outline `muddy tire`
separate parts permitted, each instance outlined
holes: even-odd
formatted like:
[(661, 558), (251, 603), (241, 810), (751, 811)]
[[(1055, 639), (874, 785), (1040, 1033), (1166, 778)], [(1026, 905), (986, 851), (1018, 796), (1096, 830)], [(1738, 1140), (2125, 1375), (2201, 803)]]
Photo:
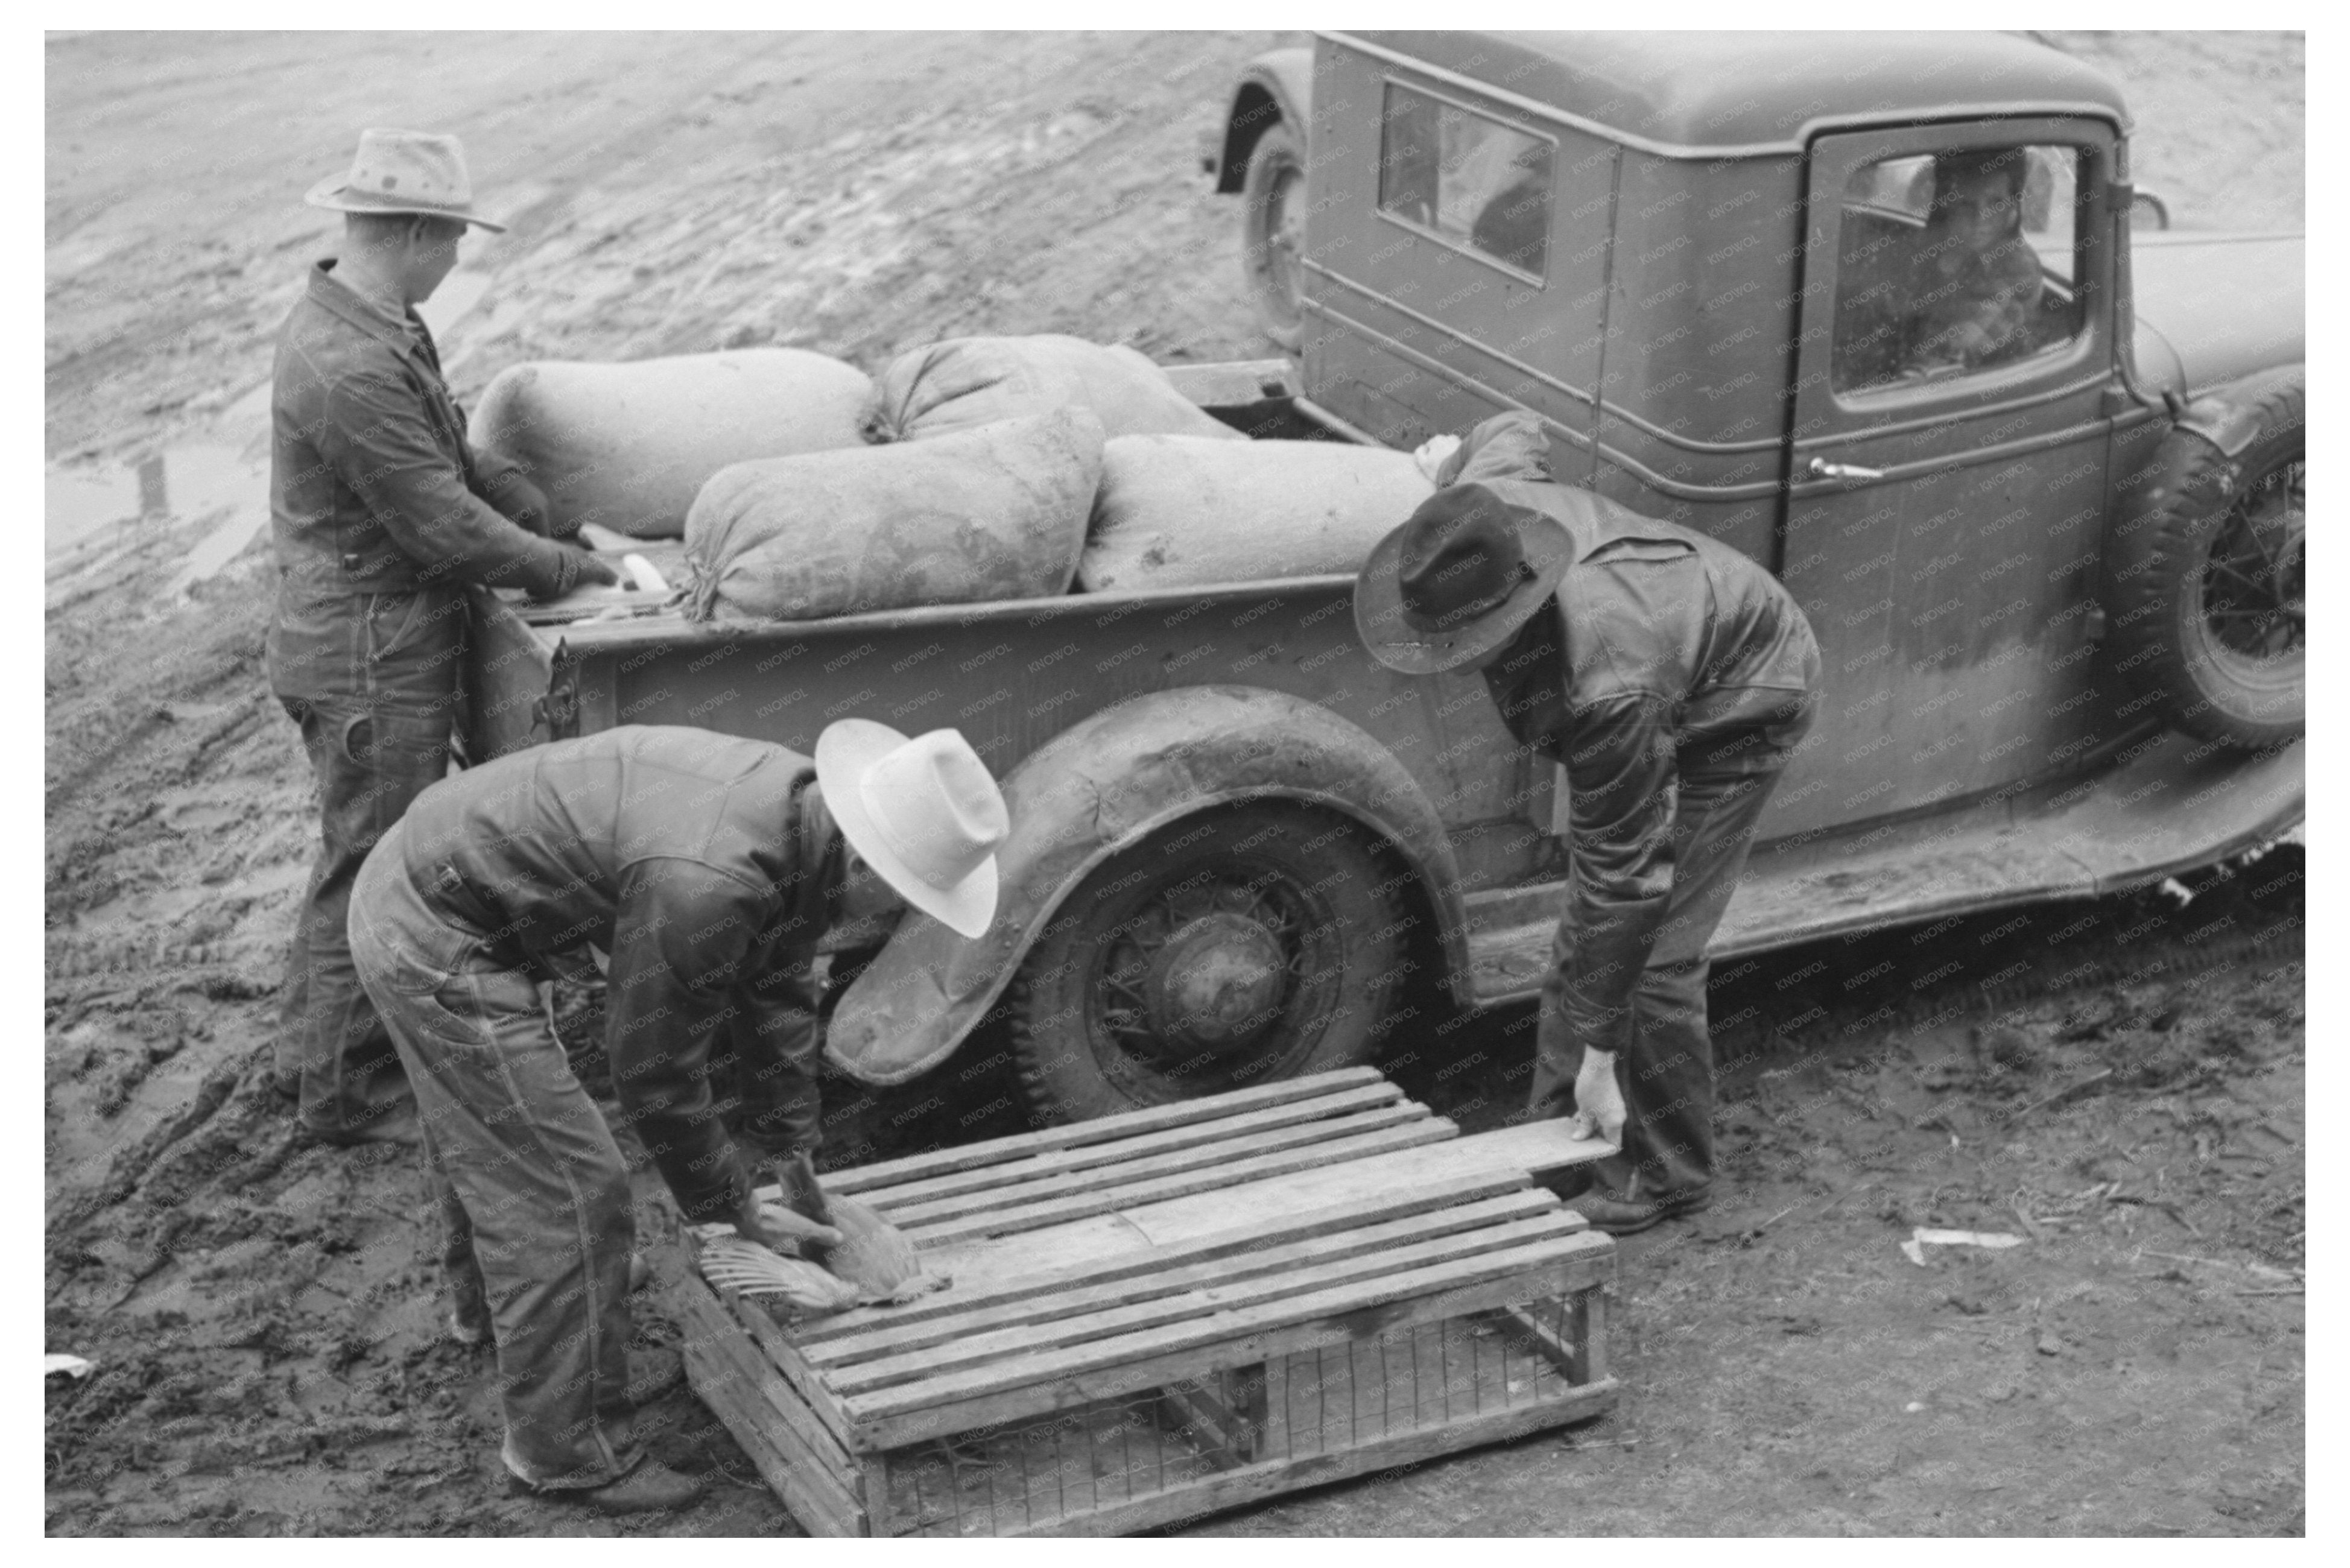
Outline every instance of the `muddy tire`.
[(1250, 155), (1243, 184), (1243, 265), (1261, 331), (1285, 349), (1298, 349), (1305, 335), (1302, 296), (1305, 179), (1305, 146), (1286, 122), (1276, 122), (1262, 132)]
[(1038, 1120), (1073, 1122), (1368, 1061), (1404, 969), (1408, 919), (1391, 872), (1356, 827), (1292, 804), (1257, 803), (1181, 820), (1097, 867), (1058, 909), (1010, 985), (1004, 1020), (1024, 1089)]
[(2156, 453), (2150, 475), (2108, 543), (2106, 600), (2114, 667), (2175, 726), (2199, 738), (2254, 750), (2296, 739), (2304, 732), (2305, 701), (2303, 387), (2293, 381), (2271, 389), (2260, 403), (2258, 434), (2235, 461), (2196, 434), (2175, 431)]

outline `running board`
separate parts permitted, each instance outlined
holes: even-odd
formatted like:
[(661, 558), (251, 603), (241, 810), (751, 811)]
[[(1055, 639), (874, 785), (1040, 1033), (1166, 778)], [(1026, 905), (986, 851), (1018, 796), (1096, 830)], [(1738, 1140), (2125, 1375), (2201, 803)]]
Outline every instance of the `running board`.
[[(2254, 757), (2168, 732), (2130, 749), (2119, 764), (2089, 776), (2063, 779), (1942, 814), (1853, 830), (1779, 839), (1758, 847), (1708, 950), (1716, 961), (1838, 936), (2049, 900), (2102, 896), (2225, 859), (2292, 832), (2305, 810), (2305, 741)], [(1530, 997), (1542, 985), (1565, 882), (1473, 894), (1466, 900), (1473, 1000), (1482, 1006)]]

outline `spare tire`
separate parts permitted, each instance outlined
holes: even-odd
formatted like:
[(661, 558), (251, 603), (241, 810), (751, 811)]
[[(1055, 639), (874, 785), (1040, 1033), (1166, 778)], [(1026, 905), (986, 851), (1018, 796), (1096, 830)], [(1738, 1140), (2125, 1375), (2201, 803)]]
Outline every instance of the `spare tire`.
[(2177, 728), (2200, 738), (2253, 750), (2301, 737), (2305, 723), (2304, 509), (2304, 389), (2297, 377), (2271, 384), (2251, 411), (2255, 433), (2235, 458), (2192, 428), (2175, 429), (2160, 446), (2107, 541), (2105, 598), (2114, 667)]

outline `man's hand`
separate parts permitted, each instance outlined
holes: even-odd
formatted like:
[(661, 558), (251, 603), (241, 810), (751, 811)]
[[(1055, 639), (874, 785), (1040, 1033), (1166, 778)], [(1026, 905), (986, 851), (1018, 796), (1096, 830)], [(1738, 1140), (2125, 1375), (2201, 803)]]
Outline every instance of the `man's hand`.
[(831, 1226), (820, 1224), (785, 1208), (754, 1199), (747, 1200), (736, 1217), (735, 1225), (738, 1234), (785, 1254), (799, 1250), (804, 1243), (824, 1250), (840, 1245), (843, 1240), (841, 1233)]
[(592, 586), (617, 586), (622, 581), (616, 567), (597, 554), (583, 550), (573, 550), (577, 566), (577, 573), (572, 586), (574, 589)]
[(1586, 1047), (1576, 1078), (1575, 1092), (1576, 1110), (1571, 1121), (1575, 1137), (1596, 1137), (1620, 1147), (1627, 1109), (1617, 1080), (1614, 1053)]
[(1431, 437), (1412, 452), (1416, 465), (1431, 484), (1440, 483), (1439, 474), (1446, 461), (1457, 453), (1462, 443), (1461, 437), (1447, 433), (1441, 433)]

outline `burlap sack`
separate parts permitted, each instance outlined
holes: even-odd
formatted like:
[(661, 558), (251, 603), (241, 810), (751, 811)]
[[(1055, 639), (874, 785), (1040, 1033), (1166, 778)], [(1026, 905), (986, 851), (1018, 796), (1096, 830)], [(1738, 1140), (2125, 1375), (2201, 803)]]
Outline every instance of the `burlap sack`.
[(1090, 592), (1294, 577), (1358, 570), (1374, 544), (1403, 522), (1434, 490), (1409, 453), (1341, 442), (1264, 441), (1237, 446), (1181, 436), (1135, 436), (1108, 441), (1089, 540), (1079, 565), (1078, 584)]
[(1101, 467), (1103, 442), (1098, 421), (1083, 410), (1064, 410), (910, 443), (807, 454), (736, 464), (713, 475), (696, 500), (686, 523), (688, 613), (697, 618), (812, 619), (910, 606), (1059, 595), (1070, 586)]
[(640, 539), (679, 535), (698, 491), (713, 473), (736, 462), (859, 446), (855, 420), (872, 382), (857, 368), (817, 353), (790, 348), (760, 348), (618, 363), (537, 362), (511, 367), (490, 382), (470, 419), (469, 440), (513, 457), (548, 497), (555, 533), (565, 535), (591, 522)]
[(1066, 407), (1085, 408), (1097, 415), (1107, 438), (1141, 434), (1185, 434), (1212, 439), (1246, 440), (1240, 432), (1213, 419), (1184, 397), (1157, 365), (1129, 347), (1097, 345), (1063, 335), (1017, 337), (968, 337), (950, 340), (899, 355), (878, 379), (858, 422), (864, 438), (874, 444), (923, 439), (1010, 418), (1027, 417)]

